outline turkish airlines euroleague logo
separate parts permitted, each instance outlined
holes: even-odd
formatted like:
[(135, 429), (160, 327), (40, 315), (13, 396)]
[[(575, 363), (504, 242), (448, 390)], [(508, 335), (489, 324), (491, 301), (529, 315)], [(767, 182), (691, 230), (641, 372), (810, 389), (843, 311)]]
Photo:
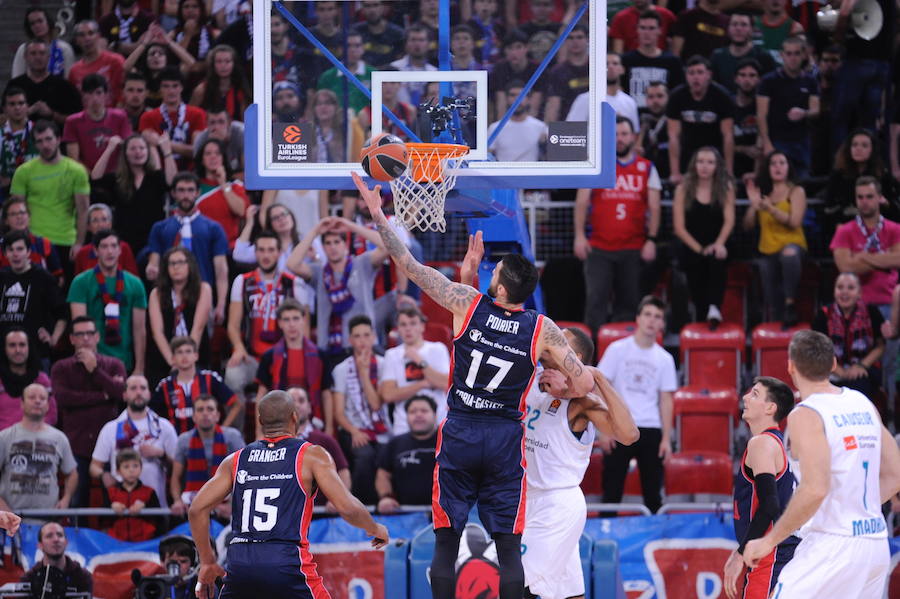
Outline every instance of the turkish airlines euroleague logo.
[(285, 142), (292, 144), (299, 143), (301, 139), (302, 135), (300, 127), (296, 125), (288, 125), (283, 131), (282, 135)]

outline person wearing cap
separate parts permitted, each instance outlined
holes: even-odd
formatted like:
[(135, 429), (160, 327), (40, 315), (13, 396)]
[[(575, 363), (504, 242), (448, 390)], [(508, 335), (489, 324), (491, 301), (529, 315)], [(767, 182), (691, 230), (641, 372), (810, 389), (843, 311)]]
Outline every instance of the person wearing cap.
[(273, 115), (273, 119), (277, 122), (295, 122), (300, 120), (303, 115), (303, 104), (302, 100), (303, 96), (298, 85), (293, 82), (285, 80), (277, 82), (273, 88), (273, 102), (274, 106)]

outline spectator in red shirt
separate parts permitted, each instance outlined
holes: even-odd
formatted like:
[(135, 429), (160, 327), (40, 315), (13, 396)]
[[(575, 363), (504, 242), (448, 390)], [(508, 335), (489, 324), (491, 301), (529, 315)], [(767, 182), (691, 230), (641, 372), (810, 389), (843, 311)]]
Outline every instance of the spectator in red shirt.
[(182, 99), (184, 77), (178, 67), (167, 67), (160, 76), (160, 91), (163, 103), (157, 108), (142, 115), (139, 122), (140, 132), (151, 131), (158, 134), (167, 133), (172, 143), (172, 150), (175, 154), (179, 169), (185, 169), (190, 164), (195, 138), (207, 127), (205, 110), (197, 107), (187, 105)]
[(145, 541), (156, 536), (157, 527), (152, 518), (141, 518), (136, 515), (144, 508), (160, 508), (159, 499), (154, 489), (141, 483), (142, 462), (141, 457), (135, 449), (128, 447), (119, 451), (116, 455), (116, 470), (121, 479), (105, 489), (109, 506), (118, 516), (108, 531), (109, 535), (119, 540), (132, 542)]
[(200, 213), (222, 225), (230, 250), (233, 249), (240, 232), (241, 221), (250, 202), (242, 182), (238, 180), (232, 180), (232, 171), (226, 159), (227, 149), (220, 139), (207, 139), (199, 148), (195, 156), (196, 172), (200, 180), (200, 195), (196, 203)]
[(256, 375), (258, 385), (257, 402), (269, 391), (277, 389), (284, 390), (294, 386), (308, 390), (313, 416), (321, 421), (323, 416), (321, 383), (322, 379), (322, 364), (316, 345), (308, 337), (306, 332), (309, 327), (309, 308), (293, 298), (286, 298), (276, 311), (277, 324), (283, 338), (262, 355)]
[(637, 33), (638, 21), (641, 13), (648, 9), (656, 12), (660, 17), (660, 35), (657, 43), (659, 50), (667, 50), (670, 30), (677, 17), (665, 7), (653, 5), (652, 0), (634, 0), (633, 5), (617, 13), (611, 23), (609, 30), (609, 37), (611, 41), (611, 51), (619, 54), (637, 49), (639, 43)]
[[(613, 189), (579, 189), (576, 197), (574, 254), (583, 261), (587, 289), (585, 322), (594, 331), (609, 320), (609, 295), (615, 289), (614, 321), (631, 320), (639, 300), (641, 262), (652, 262), (656, 256), (656, 237), (660, 222), (660, 199), (661, 183), (656, 169), (650, 161), (637, 155), (634, 149), (636, 136), (631, 121), (624, 117), (616, 117), (616, 151), (617, 155), (616, 184)], [(591, 230), (588, 238), (587, 229), (589, 211)]]
[[(113, 217), (111, 208), (103, 203), (97, 203), (90, 206), (87, 213), (88, 231), (92, 236), (100, 231), (113, 229)], [(78, 274), (94, 267), (97, 263), (97, 253), (91, 242), (81, 248), (75, 258), (74, 274)], [(139, 277), (140, 275), (131, 246), (125, 240), (120, 240), (121, 254), (119, 258), (119, 267)]]
[[(86, 76), (81, 83), (82, 100), (85, 109), (67, 117), (63, 131), (62, 142), (66, 144), (66, 152), (67, 156), (82, 163), (90, 173), (105, 149), (111, 137), (118, 136), (123, 139), (132, 134), (132, 128), (127, 115), (121, 108), (109, 108), (109, 82), (101, 75), (93, 73)], [(117, 154), (108, 161), (105, 174), (113, 174), (118, 163)]]
[(82, 51), (82, 58), (73, 65), (69, 73), (68, 79), (77, 88), (81, 89), (81, 83), (87, 75), (94, 73), (104, 76), (108, 81), (110, 93), (107, 100), (107, 106), (117, 106), (122, 92), (124, 79), (124, 57), (114, 52), (103, 50), (100, 43), (100, 33), (98, 23), (92, 20), (78, 22), (74, 29), (76, 42)]

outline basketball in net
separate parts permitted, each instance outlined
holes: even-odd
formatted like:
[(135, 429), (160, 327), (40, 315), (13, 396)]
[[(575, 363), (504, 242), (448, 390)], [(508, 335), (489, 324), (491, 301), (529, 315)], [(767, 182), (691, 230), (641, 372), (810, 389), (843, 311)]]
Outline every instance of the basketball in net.
[(390, 181), (401, 175), (406, 171), (409, 161), (409, 156), (406, 144), (399, 137), (386, 133), (381, 133), (370, 139), (362, 148), (360, 154), (361, 164), (368, 176), (380, 181)]

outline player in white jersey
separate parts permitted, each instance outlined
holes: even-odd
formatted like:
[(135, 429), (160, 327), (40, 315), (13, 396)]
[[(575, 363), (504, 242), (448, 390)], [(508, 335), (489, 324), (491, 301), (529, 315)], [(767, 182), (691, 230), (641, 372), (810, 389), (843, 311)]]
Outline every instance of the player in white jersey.
[[(527, 598), (538, 596), (542, 599), (583, 598), (585, 590), (579, 550), (579, 541), (586, 519), (585, 498), (579, 486), (589, 463), (596, 428), (620, 443), (630, 445), (637, 440), (639, 433), (627, 407), (609, 382), (597, 369), (589, 367), (595, 382), (594, 390), (585, 397), (574, 399), (555, 398), (552, 393), (566, 391), (566, 377), (556, 370), (547, 369), (541, 374), (540, 387), (548, 392), (533, 389), (528, 398), (528, 410), (526, 419), (527, 484), (526, 524), (522, 539), (522, 559), (525, 575)], [(567, 329), (563, 332), (569, 344), (583, 363), (590, 361), (594, 352), (594, 344), (585, 333), (577, 329)]]
[(764, 537), (748, 542), (743, 555), (747, 566), (754, 567), (794, 530), (801, 539), (792, 560), (783, 568), (771, 596), (777, 599), (810, 598), (871, 599), (883, 596), (890, 560), (886, 524), (881, 512), (881, 505), (900, 490), (900, 452), (894, 439), (884, 427), (871, 401), (857, 391), (833, 386), (828, 378), (835, 365), (833, 343), (824, 334), (806, 330), (796, 333), (790, 342), (788, 368), (802, 401), (788, 416), (788, 437), (792, 453), (799, 461), (799, 484), (781, 517)]

